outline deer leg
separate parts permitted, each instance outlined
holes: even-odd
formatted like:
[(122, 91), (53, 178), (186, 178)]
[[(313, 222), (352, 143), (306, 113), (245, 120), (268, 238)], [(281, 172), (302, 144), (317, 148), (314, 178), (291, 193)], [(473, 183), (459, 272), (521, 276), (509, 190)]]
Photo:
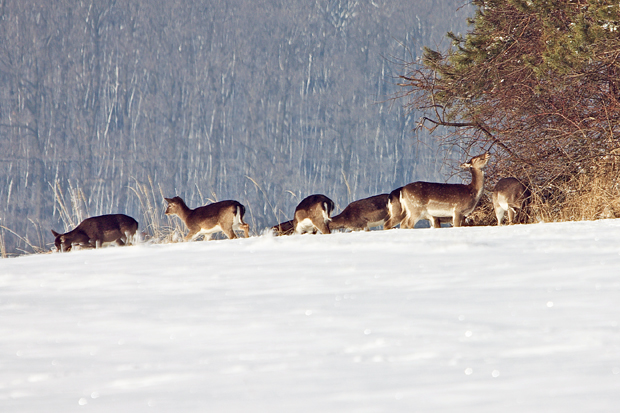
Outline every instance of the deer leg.
[(245, 236), (245, 238), (249, 238), (249, 224), (245, 223), (239, 223), (237, 224), (233, 224), (233, 231), (243, 231)]
[(412, 214), (404, 214), (404, 218), (401, 222), (401, 229), (413, 229), (419, 220), (423, 219), (423, 216), (424, 212), (417, 209), (415, 209), (410, 213)]
[(390, 217), (384, 224), (384, 230), (387, 230), (392, 229), (401, 222), (395, 217), (390, 216)]
[(184, 237), (184, 241), (186, 241), (186, 242), (194, 240), (199, 235), (199, 231), (194, 229), (195, 230), (191, 229), (190, 230), (186, 236)]
[(509, 207), (508, 212), (508, 218), (509, 224), (511, 224), (515, 223), (515, 209), (511, 207)]
[(441, 228), (441, 222), (439, 217), (431, 217), (432, 219), (432, 227), (435, 228)]
[(129, 244), (135, 245), (135, 235), (132, 235), (129, 231), (125, 231), (127, 232), (124, 232), (124, 236), (122, 239), (126, 245)]
[(323, 234), (330, 234), (331, 232), (329, 228), (329, 227), (325, 221), (320, 220), (314, 224), (316, 228), (317, 229)]
[(222, 228), (222, 230), (229, 239), (236, 239), (237, 237), (233, 229), (232, 225), (228, 226), (226, 226)]
[(461, 227), (462, 225), (463, 218), (464, 218), (462, 213), (455, 211), (453, 214), (453, 227)]
[(495, 214), (497, 219), (498, 225), (499, 227), (500, 225), (501, 227), (504, 216), (504, 214), (505, 212), (503, 208), (499, 207), (495, 208)]

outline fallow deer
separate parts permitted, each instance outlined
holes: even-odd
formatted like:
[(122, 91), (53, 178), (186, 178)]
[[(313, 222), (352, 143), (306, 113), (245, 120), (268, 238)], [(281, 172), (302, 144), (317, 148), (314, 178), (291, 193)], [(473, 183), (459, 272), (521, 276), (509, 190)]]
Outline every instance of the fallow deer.
[(185, 224), (189, 230), (188, 234), (184, 237), (185, 241), (193, 240), (203, 234), (205, 240), (209, 240), (214, 232), (223, 232), (230, 239), (237, 238), (235, 230), (243, 230), (246, 238), (249, 238), (249, 225), (243, 221), (245, 211), (245, 207), (240, 203), (234, 200), (226, 200), (191, 209), (186, 205), (182, 198), (176, 196), (173, 198), (163, 198), (169, 203), (165, 212), (166, 215), (177, 215)]
[(365, 230), (368, 231), (372, 227), (381, 226), (385, 223), (389, 216), (388, 209), (388, 204), (389, 194), (381, 194), (358, 200), (351, 203), (339, 214), (333, 217), (329, 223), (330, 230), (345, 229), (353, 231)]
[(527, 206), (531, 195), (530, 191), (516, 178), (509, 177), (500, 179), (495, 186), (492, 195), (492, 200), (495, 213), (498, 223), (498, 225), (502, 225), (505, 212), (508, 211), (508, 220), (509, 224), (513, 224), (518, 211)]
[(106, 243), (116, 242), (118, 245), (122, 246), (129, 242), (135, 234), (138, 228), (138, 222), (133, 218), (123, 214), (112, 214), (92, 217), (88, 218), (83, 221), (73, 230), (63, 234), (58, 233), (52, 229), (51, 231), (55, 238), (55, 245), (57, 250), (61, 252), (69, 252), (75, 244), (85, 248), (97, 248), (101, 247)]
[(386, 230), (400, 223), (402, 228), (413, 228), (418, 221), (422, 219), (429, 220), (434, 228), (440, 227), (440, 218), (451, 218), (454, 227), (461, 227), (464, 218), (473, 211), (482, 195), (484, 187), (484, 174), (482, 170), (487, 164), (490, 154), (486, 153), (474, 157), (468, 162), (462, 164), (460, 168), (469, 169), (472, 175), (472, 182), (468, 184), (456, 184), (421, 182), (414, 182), (393, 191), (390, 195), (388, 207), (391, 217), (385, 225)]
[(319, 231), (324, 234), (330, 234), (330, 230), (328, 224), (331, 214), (334, 209), (334, 202), (324, 195), (316, 194), (308, 197), (301, 201), (295, 210), (293, 222), (294, 233), (300, 234)]

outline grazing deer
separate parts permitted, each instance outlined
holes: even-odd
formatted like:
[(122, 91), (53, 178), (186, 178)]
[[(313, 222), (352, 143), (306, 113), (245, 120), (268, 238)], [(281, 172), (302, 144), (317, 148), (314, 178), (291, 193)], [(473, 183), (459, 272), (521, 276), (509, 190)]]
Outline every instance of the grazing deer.
[(385, 223), (389, 216), (388, 209), (388, 204), (389, 194), (381, 194), (352, 202), (339, 214), (333, 217), (329, 223), (330, 230), (347, 229), (354, 231), (364, 230), (369, 231), (371, 227), (381, 226)]
[(490, 154), (486, 153), (474, 157), (468, 162), (462, 164), (460, 168), (469, 169), (472, 175), (472, 182), (468, 184), (456, 184), (421, 182), (414, 182), (393, 191), (390, 195), (388, 208), (390, 212), (390, 218), (384, 228), (389, 229), (400, 223), (402, 228), (413, 228), (418, 221), (422, 219), (429, 220), (434, 228), (440, 227), (440, 218), (451, 218), (454, 227), (461, 227), (464, 218), (473, 211), (483, 193), (484, 175), (482, 170), (490, 158)]
[(495, 213), (498, 223), (498, 225), (502, 225), (505, 212), (508, 211), (508, 220), (509, 224), (513, 224), (518, 211), (526, 207), (529, 202), (531, 193), (518, 179), (509, 177), (500, 179), (494, 187), (492, 195), (492, 200)]
[(291, 235), (294, 233), (293, 220), (283, 222), (276, 225), (271, 228), (271, 229), (274, 233), (276, 236)]
[(194, 209), (190, 209), (180, 197), (176, 196), (173, 198), (163, 198), (169, 203), (165, 212), (166, 215), (177, 215), (185, 224), (189, 230), (188, 234), (184, 237), (185, 241), (192, 240), (203, 234), (205, 240), (209, 240), (214, 232), (223, 232), (230, 239), (237, 238), (235, 230), (243, 230), (246, 238), (249, 238), (249, 225), (243, 221), (245, 211), (245, 207), (239, 202), (232, 200), (227, 200), (214, 203)]
[(308, 197), (301, 201), (295, 210), (293, 222), (294, 233), (301, 234), (311, 232), (316, 233), (317, 230), (324, 234), (330, 234), (330, 229), (328, 225), (332, 211), (334, 210), (334, 202), (324, 195), (316, 194)]
[(60, 234), (53, 230), (51, 231), (55, 238), (55, 245), (57, 250), (61, 252), (67, 252), (71, 250), (73, 245), (79, 245), (85, 248), (97, 248), (101, 247), (106, 243), (116, 242), (118, 245), (123, 246), (134, 236), (138, 228), (138, 222), (133, 218), (123, 214), (113, 214), (92, 217), (88, 218), (83, 221), (73, 230), (63, 234)]

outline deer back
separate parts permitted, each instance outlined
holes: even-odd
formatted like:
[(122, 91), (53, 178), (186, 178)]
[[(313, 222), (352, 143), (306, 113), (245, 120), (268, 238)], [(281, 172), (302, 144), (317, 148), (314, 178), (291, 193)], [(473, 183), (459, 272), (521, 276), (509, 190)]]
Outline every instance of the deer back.
[(388, 204), (389, 194), (381, 194), (352, 202), (339, 214), (333, 217), (329, 223), (330, 230), (341, 229), (348, 229), (354, 231), (368, 229), (373, 226), (383, 225), (388, 218)]
[(193, 210), (187, 220), (194, 222), (202, 228), (209, 229), (219, 225), (222, 226), (235, 220), (235, 216), (239, 213), (242, 218), (245, 214), (245, 207), (237, 201), (233, 200), (226, 200), (217, 202), (204, 206), (199, 207)]

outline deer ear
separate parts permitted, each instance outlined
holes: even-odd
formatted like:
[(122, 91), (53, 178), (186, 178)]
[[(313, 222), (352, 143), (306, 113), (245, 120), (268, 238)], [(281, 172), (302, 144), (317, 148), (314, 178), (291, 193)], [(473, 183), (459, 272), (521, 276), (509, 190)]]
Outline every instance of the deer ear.
[(168, 203), (172, 203), (173, 201), (173, 199), (169, 198), (165, 198), (164, 196), (164, 198)]
[(59, 237), (57, 236), (61, 235), (52, 229), (51, 231), (54, 237)]

